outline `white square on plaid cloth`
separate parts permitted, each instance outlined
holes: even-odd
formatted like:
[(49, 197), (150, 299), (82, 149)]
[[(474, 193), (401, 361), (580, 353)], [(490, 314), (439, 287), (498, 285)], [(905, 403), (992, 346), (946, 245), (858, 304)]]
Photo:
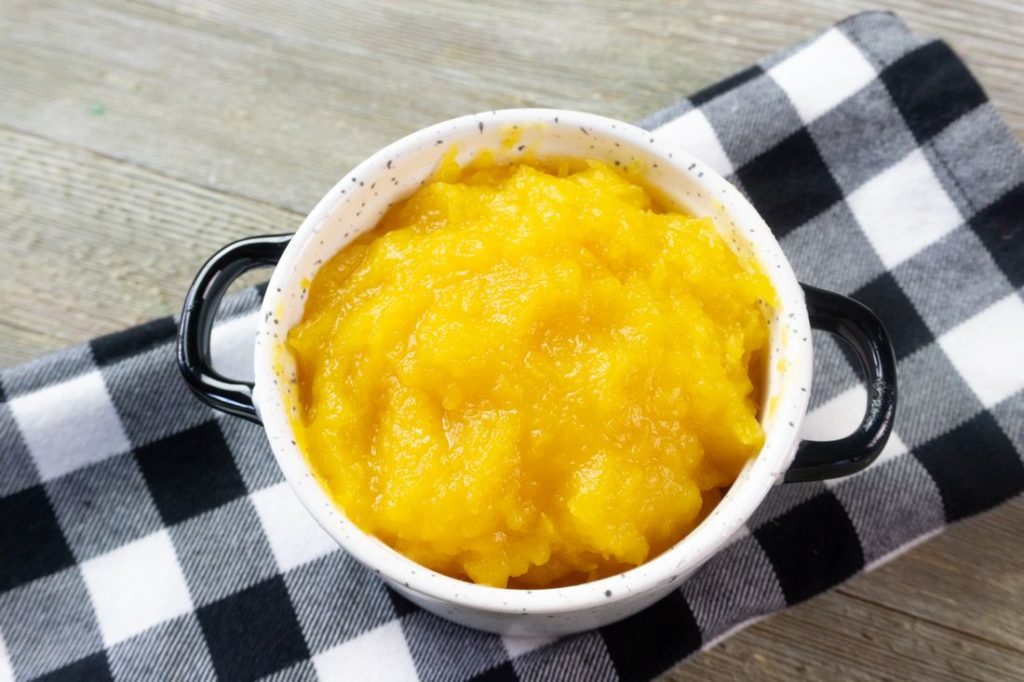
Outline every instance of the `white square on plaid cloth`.
[(416, 682), (419, 678), (399, 620), (395, 620), (315, 656), (313, 662), (319, 678), (323, 680), (358, 680), (362, 682), (398, 682), (407, 681)]
[(252, 493), (251, 499), (261, 522), (272, 552), (281, 571), (286, 572), (338, 549), (338, 545), (317, 523), (301, 504), (286, 482)]
[(850, 433), (856, 428), (865, 410), (867, 397), (863, 385), (858, 384), (845, 390), (809, 412), (801, 426), (801, 437), (813, 440), (831, 440), (841, 438)]
[(832, 28), (812, 43), (770, 69), (768, 73), (786, 92), (804, 122), (809, 123), (834, 107), (872, 81), (876, 74), (874, 69), (855, 45), (837, 29)]
[[(879, 455), (874, 464), (880, 464), (889, 461), (909, 452), (909, 449), (900, 437), (896, 430), (892, 431), (888, 440), (882, 451)], [(826, 485), (829, 485), (830, 481), (826, 481)]]
[(0, 681), (13, 680), (15, 679), (13, 668), (7, 649), (6, 643), (4, 639), (2, 631), (0, 631)]
[(9, 405), (43, 481), (51, 480), (86, 465), (126, 451), (131, 447), (99, 371), (93, 371), (67, 381), (11, 399)]
[(705, 115), (700, 109), (694, 109), (654, 131), (665, 143), (676, 146), (708, 164), (715, 171), (724, 176), (730, 175), (733, 170), (732, 163), (720, 143), (716, 133)]
[(502, 636), (502, 642), (510, 658), (513, 659), (530, 652), (543, 647), (557, 640), (557, 637), (549, 636), (527, 637), (520, 637)]
[(162, 530), (81, 564), (81, 571), (91, 598), (104, 642), (108, 647), (125, 640), (157, 624), (193, 611), (193, 604), (167, 530)]
[(254, 374), (254, 344), (258, 317), (257, 313), (242, 315), (219, 324), (214, 327), (211, 337), (211, 362), (214, 368), (224, 376), (239, 380), (251, 381)]
[(1024, 302), (1015, 292), (941, 336), (938, 343), (959, 373), (985, 406), (991, 407), (1024, 388)]
[[(866, 408), (867, 399), (866, 390), (862, 383), (850, 388), (808, 413), (802, 426), (801, 437), (813, 440), (832, 440), (842, 438), (852, 433), (859, 423)], [(907, 453), (908, 449), (894, 430), (887, 443), (872, 466), (877, 466), (886, 461)], [(850, 477), (825, 480), (825, 486), (832, 487)]]
[(927, 246), (962, 224), (963, 218), (937, 179), (921, 149), (916, 149), (905, 157), (852, 192), (847, 198), (847, 202), (872, 245), (885, 265), (890, 269), (913, 256)]

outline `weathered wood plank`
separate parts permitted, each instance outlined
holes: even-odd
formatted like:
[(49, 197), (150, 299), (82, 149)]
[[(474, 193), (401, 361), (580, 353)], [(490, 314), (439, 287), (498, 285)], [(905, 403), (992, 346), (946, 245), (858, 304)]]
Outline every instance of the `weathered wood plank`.
[(858, 599), (886, 605), (903, 613), (1024, 653), (1024, 551), (1021, 547), (1021, 539), (1024, 534), (1024, 498), (1018, 498), (1003, 507), (957, 526), (874, 573), (859, 577), (839, 590)]
[(815, 600), (812, 608), (802, 607), (773, 617), (762, 624), (724, 642), (664, 676), (665, 680), (868, 680), (1014, 680), (1024, 677), (1024, 664), (1019, 651), (1002, 649), (987, 642), (966, 637), (960, 633), (852, 598), (842, 593), (832, 592)]
[(891, 680), (938, 679), (961, 680), (999, 680), (1024, 679), (1024, 620), (1020, 608), (1021, 583), (1024, 579), (1024, 553), (1016, 550), (1024, 523), (1024, 499), (1019, 498), (1003, 507), (956, 527), (870, 574), (861, 575), (834, 591), (758, 623), (664, 675), (664, 680), (791, 680), (796, 679)]
[(204, 260), (222, 244), (250, 234), (293, 231), (302, 217), (260, 202), (230, 197), (88, 152), (27, 135), (0, 129), (0, 222), (3, 238), (0, 259), (4, 312), (0, 320), (0, 363), (8, 365), (43, 352), (178, 310), (185, 288)]
[[(802, 39), (865, 3), (806, 2), (798, 10), (781, 0), (730, 5), (726, 10), (714, 3), (527, 2), (494, 6), (464, 2), (329, 3), (177, 2), (94, 2), (9, 0), (0, 48), (0, 124), (123, 158), (183, 179), (305, 212), (342, 172), (389, 140), (432, 121), (486, 108), (531, 105), (582, 108), (626, 119), (635, 119), (776, 49)], [(1018, 132), (1024, 129), (1024, 74), (1016, 67), (1020, 36), (1007, 28), (1024, 24), (1021, 6), (997, 0), (979, 10), (934, 9), (929, 2), (905, 2), (905, 14), (915, 27), (946, 35), (965, 52), (990, 89)]]

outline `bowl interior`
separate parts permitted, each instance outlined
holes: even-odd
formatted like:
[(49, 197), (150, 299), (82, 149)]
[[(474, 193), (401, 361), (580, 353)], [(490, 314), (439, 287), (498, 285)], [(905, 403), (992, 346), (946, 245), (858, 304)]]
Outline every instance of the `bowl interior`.
[[(668, 580), (679, 580), (742, 529), (742, 525), (792, 459), (810, 388), (811, 351), (809, 327), (801, 290), (789, 265), (764, 221), (733, 186), (686, 152), (663, 144), (655, 134), (599, 116), (556, 110), (508, 110), (463, 117), (412, 134), (374, 154), (331, 189), (304, 222), (274, 272), (261, 311), (255, 361), (256, 398), (276, 459), (302, 502), (333, 537), (355, 557), (394, 582), (432, 598), (457, 601), (477, 608), (513, 612), (557, 612), (607, 602), (605, 582), (614, 581), (617, 595), (643, 592)], [(763, 451), (749, 463), (713, 513), (675, 547), (620, 576), (569, 587), (527, 591), (483, 587), (440, 575), (416, 564), (352, 525), (329, 499), (296, 447), (288, 417), (294, 406), (290, 380), (294, 373), (294, 361), (282, 345), (288, 330), (302, 319), (306, 286), (323, 263), (355, 238), (374, 227), (387, 210), (429, 180), (444, 154), (454, 146), (461, 165), (486, 149), (502, 164), (526, 158), (565, 158), (594, 159), (640, 170), (641, 178), (671, 208), (698, 216), (710, 216), (735, 252), (753, 254), (772, 281), (780, 300), (771, 320), (772, 338), (761, 419), (767, 435)]]

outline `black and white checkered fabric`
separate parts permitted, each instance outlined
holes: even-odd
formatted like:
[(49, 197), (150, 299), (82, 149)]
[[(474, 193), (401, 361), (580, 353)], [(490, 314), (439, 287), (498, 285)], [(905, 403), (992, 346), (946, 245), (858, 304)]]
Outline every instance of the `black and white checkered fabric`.
[[(214, 413), (188, 394), (173, 362), (174, 322), (166, 318), (2, 372), (0, 418), (0, 679), (226, 679), (453, 680), (646, 679), (751, 621), (817, 594), (959, 520), (1005, 501), (1024, 489), (1024, 154), (988, 104), (980, 86), (945, 43), (917, 39), (892, 14), (872, 13), (854, 16), (793, 50), (778, 54), (648, 119), (647, 124), (731, 178), (761, 209), (803, 281), (855, 296), (875, 309), (889, 326), (899, 360), (900, 402), (895, 433), (880, 461), (858, 476), (827, 483), (790, 484), (776, 488), (740, 535), (672, 596), (628, 621), (559, 641), (508, 639), (463, 629), (412, 607), (339, 550), (303, 511), (278, 472), (259, 427)], [(856, 374), (837, 344), (818, 338), (814, 398), (806, 432), (832, 435), (857, 421), (865, 397)], [(252, 291), (230, 302), (229, 320), (215, 331), (215, 351), (225, 373), (246, 374), (257, 293)]]

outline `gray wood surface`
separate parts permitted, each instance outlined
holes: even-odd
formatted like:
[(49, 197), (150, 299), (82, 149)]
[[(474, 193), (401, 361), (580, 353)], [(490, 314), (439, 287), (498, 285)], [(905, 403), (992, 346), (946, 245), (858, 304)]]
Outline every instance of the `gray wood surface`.
[[(132, 1), (0, 0), (0, 287), (5, 313), (0, 322), (0, 364), (9, 365), (53, 349), (176, 310), (189, 280), (206, 256), (222, 243), (245, 235), (292, 230), (332, 182), (374, 149), (427, 123), (476, 110), (528, 105), (580, 108), (632, 121), (870, 4), (852, 0), (765, 0), (744, 3), (584, 1), (552, 3), (519, 0), (487, 5), (464, 0), (363, 2), (143, 0)], [(1024, 679), (1024, 550), (1024, 501), (970, 521), (820, 598), (753, 626), (668, 673), (667, 679)], [(1018, 138), (1024, 137), (1024, 5), (1008, 0), (977, 2), (899, 0), (889, 3), (918, 32), (942, 36), (963, 55)]]

